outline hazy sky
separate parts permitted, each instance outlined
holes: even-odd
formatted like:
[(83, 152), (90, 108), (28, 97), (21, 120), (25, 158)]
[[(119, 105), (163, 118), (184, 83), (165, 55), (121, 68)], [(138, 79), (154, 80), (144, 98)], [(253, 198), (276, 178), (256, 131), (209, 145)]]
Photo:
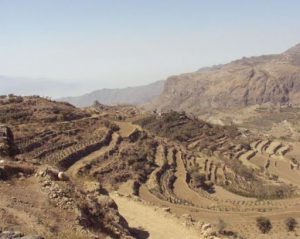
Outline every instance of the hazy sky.
[[(0, 83), (5, 86), (0, 93), (12, 91), (17, 81), (22, 94), (22, 85), (30, 86), (39, 83), (46, 88), (44, 94), (58, 96), (63, 94), (74, 95), (98, 88), (112, 88), (139, 85), (163, 79), (170, 75), (193, 71), (205, 66), (227, 62), (243, 56), (247, 56), (281, 52), (300, 42), (300, 0), (294, 0), (193, 0), (55, 0), (0, 0), (0, 75), (15, 77), (25, 77), (16, 80), (0, 77)], [(53, 89), (61, 83), (66, 91), (58, 93)], [(30, 92), (25, 86), (23, 94), (31, 93), (38, 90), (30, 87)]]

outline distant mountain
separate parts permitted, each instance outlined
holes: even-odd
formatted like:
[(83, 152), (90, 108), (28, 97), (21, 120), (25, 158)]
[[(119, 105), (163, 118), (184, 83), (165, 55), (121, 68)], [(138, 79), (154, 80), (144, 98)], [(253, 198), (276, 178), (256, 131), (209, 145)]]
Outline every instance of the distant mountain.
[(203, 68), (196, 72), (183, 74), (178, 76), (173, 76), (167, 79), (164, 89), (161, 95), (146, 105), (150, 109), (167, 110), (171, 109), (180, 110), (184, 110), (196, 113), (200, 111), (221, 108), (239, 108), (247, 106), (264, 104), (285, 105), (300, 105), (300, 43), (294, 47), (281, 54), (246, 58), (234, 61), (228, 64), (220, 65), (208, 68)]
[(93, 92), (83, 95), (76, 97), (68, 97), (57, 99), (60, 101), (65, 101), (79, 107), (84, 107), (92, 105), (96, 100), (103, 104), (107, 105), (126, 104), (140, 105), (150, 101), (156, 97), (160, 95), (163, 90), (164, 85), (164, 81), (158, 81), (148, 85), (133, 87), (124, 88), (118, 89), (105, 89), (97, 90)]

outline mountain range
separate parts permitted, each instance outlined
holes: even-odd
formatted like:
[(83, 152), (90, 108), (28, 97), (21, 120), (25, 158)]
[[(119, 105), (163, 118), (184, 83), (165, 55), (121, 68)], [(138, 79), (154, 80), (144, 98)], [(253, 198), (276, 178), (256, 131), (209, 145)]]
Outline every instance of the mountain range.
[(202, 68), (194, 72), (169, 77), (166, 81), (158, 81), (148, 85), (118, 89), (102, 89), (83, 95), (76, 97), (69, 97), (58, 99), (70, 103), (80, 107), (89, 106), (96, 100), (103, 104), (109, 105), (124, 104), (142, 105), (149, 109), (163, 111), (173, 109), (194, 112), (198, 112), (221, 108), (241, 108), (254, 105), (270, 104), (275, 105), (292, 105), (296, 106), (300, 104), (300, 43), (281, 54), (266, 55), (239, 59), (226, 64)]
[(92, 105), (95, 101), (99, 101), (102, 104), (108, 105), (125, 104), (140, 105), (150, 101), (158, 96), (162, 93), (164, 85), (164, 81), (160, 80), (162, 81), (157, 81), (148, 85), (134, 87), (130, 87), (118, 89), (103, 89), (94, 91), (90, 93), (75, 97), (70, 97), (60, 98), (59, 101), (65, 101), (79, 107), (84, 107)]

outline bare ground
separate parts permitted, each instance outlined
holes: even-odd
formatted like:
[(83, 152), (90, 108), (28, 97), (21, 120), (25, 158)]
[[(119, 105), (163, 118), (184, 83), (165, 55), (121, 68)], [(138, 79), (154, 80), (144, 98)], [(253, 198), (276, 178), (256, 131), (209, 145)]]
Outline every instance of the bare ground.
[(158, 239), (164, 238), (181, 239), (183, 238), (188, 239), (199, 239), (204, 238), (195, 229), (189, 228), (183, 224), (180, 220), (170, 214), (150, 205), (145, 204), (139, 201), (134, 200), (131, 198), (126, 197), (115, 194), (110, 194), (117, 204), (120, 212), (128, 221), (130, 227), (140, 229), (139, 236), (140, 239), (147, 239), (145, 238)]

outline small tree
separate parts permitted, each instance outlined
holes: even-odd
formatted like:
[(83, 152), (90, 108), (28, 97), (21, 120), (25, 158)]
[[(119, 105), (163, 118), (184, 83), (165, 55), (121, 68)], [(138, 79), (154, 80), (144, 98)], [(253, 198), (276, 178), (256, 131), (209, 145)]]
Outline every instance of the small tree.
[(100, 106), (102, 104), (97, 100), (96, 99), (93, 103), (93, 106)]
[(285, 221), (285, 224), (288, 231), (294, 231), (298, 223), (295, 218), (289, 217), (291, 218), (287, 218)]
[(257, 227), (259, 228), (261, 232), (265, 234), (269, 232), (272, 228), (272, 226), (271, 222), (268, 218), (264, 217), (258, 217), (256, 220)]

